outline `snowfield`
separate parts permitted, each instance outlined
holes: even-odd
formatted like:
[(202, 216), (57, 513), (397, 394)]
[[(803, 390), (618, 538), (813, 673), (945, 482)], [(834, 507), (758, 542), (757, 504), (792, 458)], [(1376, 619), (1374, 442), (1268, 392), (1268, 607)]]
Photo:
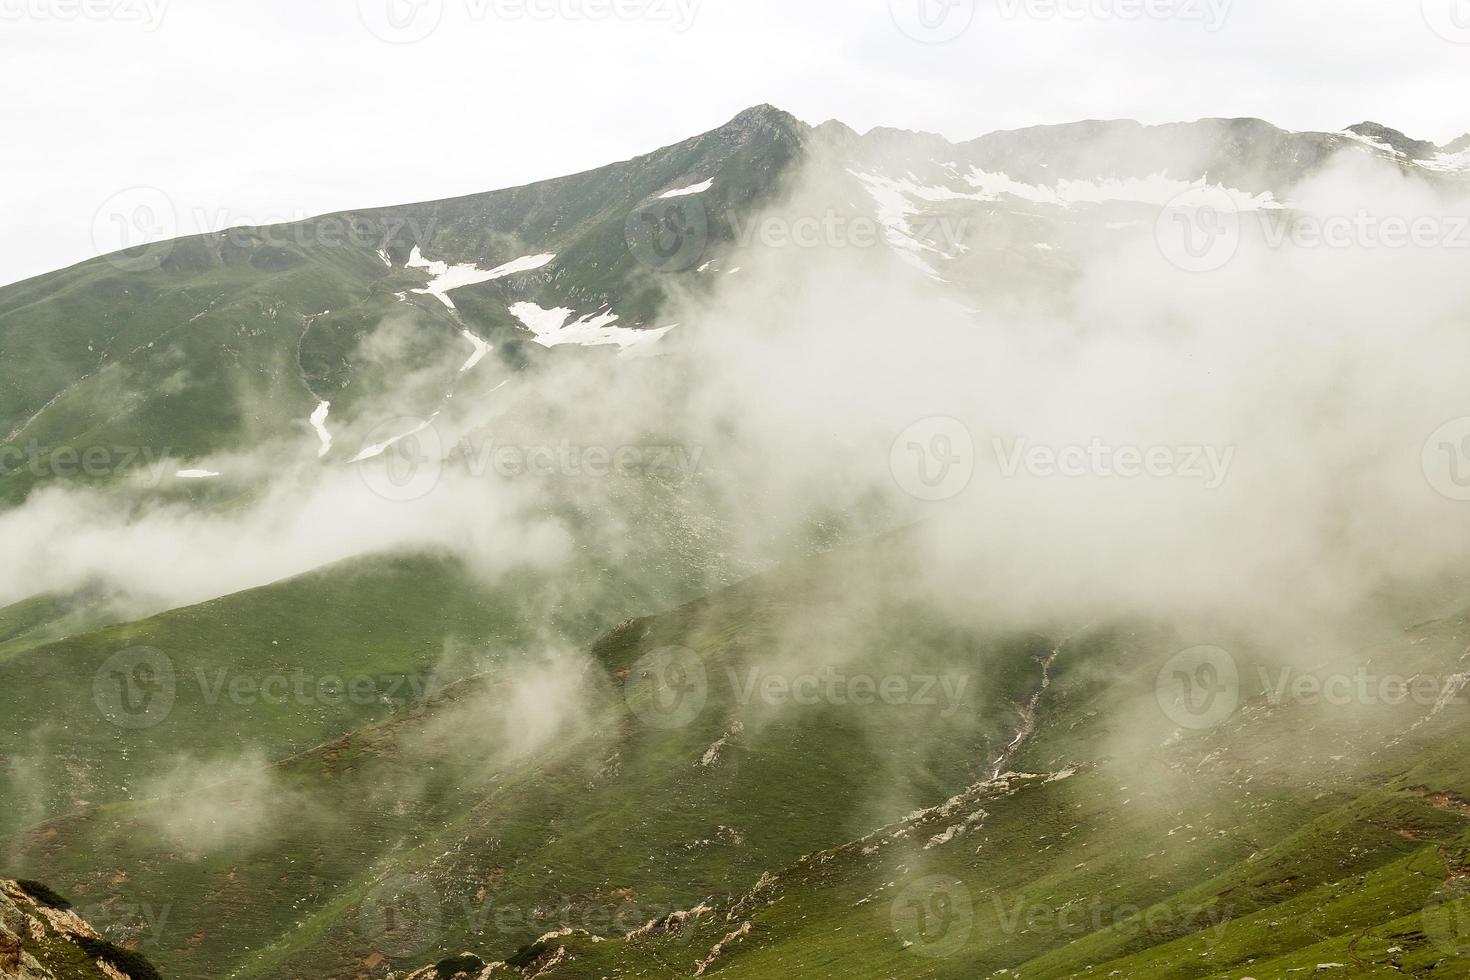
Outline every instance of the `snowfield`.
[(545, 309), (534, 303), (524, 302), (513, 305), (510, 310), (535, 336), (536, 342), (548, 348), (569, 344), (584, 346), (598, 346), (615, 345), (624, 351), (649, 346), (655, 343), (677, 325), (648, 330), (613, 326), (621, 318), (609, 309), (568, 322), (575, 312), (566, 308)]
[(660, 199), (670, 199), (685, 196), (690, 196), (703, 193), (712, 188), (713, 184), (713, 178), (702, 183), (690, 186), (685, 188), (672, 190), (660, 195)]
[(546, 253), (521, 257), (490, 270), (483, 270), (472, 264), (450, 265), (444, 262), (430, 261), (424, 258), (419, 248), (415, 247), (406, 265), (410, 268), (425, 269), (432, 278), (426, 287), (410, 291), (417, 294), (431, 295), (438, 299), (450, 310), (457, 309), (447, 294), (452, 290), (499, 279), (518, 273), (530, 271), (544, 267), (556, 258), (556, 253)]

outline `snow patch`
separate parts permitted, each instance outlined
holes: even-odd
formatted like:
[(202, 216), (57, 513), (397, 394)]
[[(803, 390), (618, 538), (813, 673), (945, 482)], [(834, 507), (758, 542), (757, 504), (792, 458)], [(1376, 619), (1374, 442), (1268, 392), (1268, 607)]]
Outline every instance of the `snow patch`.
[(1396, 158), (1405, 157), (1408, 155), (1388, 144), (1375, 138), (1348, 130), (1346, 130), (1339, 134), (1363, 145)]
[(1188, 181), (1169, 177), (1166, 173), (1158, 173), (1145, 178), (1109, 178), (1094, 180), (1060, 180), (1053, 186), (1032, 185), (1017, 181), (1005, 174), (992, 173), (975, 167), (965, 181), (976, 188), (981, 200), (994, 201), (1007, 194), (1033, 203), (1069, 208), (1080, 204), (1129, 203), (1163, 206), (1186, 192), (1211, 186), (1225, 193), (1240, 211), (1256, 211), (1283, 207), (1270, 192), (1255, 195), (1245, 191), (1208, 184), (1204, 178)]
[(1418, 161), (1418, 165), (1423, 168), (1434, 172), (1454, 174), (1470, 174), (1470, 149), (1457, 153), (1450, 153), (1440, 152), (1432, 159)]
[(175, 475), (178, 479), (194, 480), (214, 478), (222, 475), (217, 472), (205, 469), (186, 469), (177, 471)]
[(457, 309), (448, 294), (452, 290), (499, 279), (518, 273), (542, 268), (556, 258), (555, 252), (521, 257), (490, 270), (483, 270), (472, 264), (450, 265), (444, 262), (430, 261), (423, 257), (420, 248), (415, 246), (406, 265), (410, 268), (425, 269), (432, 278), (426, 288), (411, 290), (417, 294), (433, 295), (449, 309)]
[(492, 345), (468, 330), (463, 330), (462, 335), (474, 346), (474, 351), (460, 369), (460, 373), (467, 372), (476, 366), (492, 349)]
[(326, 423), (330, 408), (330, 402), (322, 400), (310, 417), (310, 423), (316, 432), (321, 444), (318, 453), (318, 458), (325, 457), (331, 448), (333, 439), (331, 434), (327, 428)]
[(694, 185), (680, 189), (672, 190), (660, 195), (660, 199), (670, 199), (679, 197), (697, 195), (707, 191), (713, 186), (713, 178), (700, 184)]
[(677, 325), (647, 330), (615, 326), (620, 317), (608, 309), (569, 322), (575, 311), (563, 308), (545, 309), (534, 303), (524, 302), (511, 305), (510, 310), (533, 334), (537, 343), (548, 348), (569, 344), (584, 346), (616, 345), (625, 352), (634, 348), (642, 348), (655, 343)]
[(428, 428), (440, 413), (436, 412), (427, 420), (423, 421), (418, 425), (408, 431), (393, 437), (382, 443), (375, 444), (367, 447), (351, 460), (352, 464), (377, 457), (397, 443)]

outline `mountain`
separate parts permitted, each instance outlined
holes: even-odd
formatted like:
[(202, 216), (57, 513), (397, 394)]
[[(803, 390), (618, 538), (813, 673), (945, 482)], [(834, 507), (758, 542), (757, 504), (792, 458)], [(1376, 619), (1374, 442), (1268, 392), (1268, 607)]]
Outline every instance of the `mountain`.
[[(519, 188), (154, 243), (0, 289), (0, 462), (13, 600), (0, 613), (0, 865), (26, 883), (0, 882), (0, 967), (22, 950), (36, 976), (162, 976), (191, 978), (1030, 977), (1459, 976), (1470, 953), (1470, 765), (1462, 719), (1470, 625), (1463, 576), (1380, 585), (1308, 630), (1245, 606), (1194, 611), (1166, 588), (1227, 557), (1186, 553), (1138, 605), (1003, 602), (1060, 554), (1078, 592), (1139, 571), (1137, 528), (1106, 507), (1079, 524), (1046, 487), (985, 485), (980, 506), (1001, 516), (984, 535), (965, 506), (911, 509), (894, 458), (916, 449), (956, 461), (952, 434), (858, 442), (844, 416), (891, 396), (904, 419), (948, 410), (931, 382), (941, 358), (976, 371), (1029, 339), (983, 332), (1019, 309), (1027, 327), (1064, 313), (1090, 288), (1086, 257), (1132, 252), (1168, 272), (1155, 227), (1175, 202), (1209, 193), (1243, 215), (1292, 214), (1319, 176), (1370, 168), (1430, 196), (1466, 187), (1463, 140), (1439, 149), (1373, 123), (1338, 133), (1294, 133), (1251, 118), (1147, 126), (1123, 119), (1028, 128), (956, 143), (934, 134), (806, 123), (763, 105), (708, 133), (620, 164)], [(991, 345), (913, 357), (914, 320), (943, 309)], [(1131, 362), (1177, 370), (1127, 337), (1082, 411), (1132, 394)], [(1343, 412), (1332, 331), (1310, 335), (1328, 389), (1307, 404), (1313, 420)], [(1349, 542), (1368, 515), (1349, 501), (1289, 531)], [(1183, 538), (1227, 493), (1192, 504), (1179, 526), (1144, 493), (1144, 516)], [(814, 301), (781, 290), (782, 274), (836, 268)], [(874, 344), (881, 365), (917, 362), (918, 382), (845, 356), (841, 344)], [(587, 469), (588, 451), (659, 450), (621, 471)], [(529, 448), (568, 458), (497, 471), (495, 450)], [(739, 401), (699, 368), (744, 359)], [(837, 327), (815, 344), (791, 322), (832, 311)], [(1211, 304), (1213, 281), (1180, 285), (1180, 309)], [(976, 383), (998, 412), (1026, 412), (1025, 390), (997, 394)], [(1328, 571), (1290, 565), (1304, 606)], [(1246, 393), (1268, 427), (1283, 424), (1264, 384)], [(1350, 446), (1353, 465), (1392, 453), (1373, 442)], [(1136, 288), (1103, 297), (1105, 310), (1139, 302)], [(860, 389), (858, 402), (832, 398), (834, 377)], [(881, 487), (849, 461), (878, 457)], [(1384, 380), (1378, 413), (1407, 393)], [(1035, 493), (1039, 511), (1013, 517), (1016, 499)], [(879, 331), (848, 329), (870, 306)], [(1412, 549), (1400, 514), (1392, 553)]]
[[(109, 458), (78, 477), (105, 483), (161, 459), (180, 464), (277, 440), (303, 453), (317, 450), (322, 431), (372, 429), (368, 392), (415, 370), (438, 378), (398, 414), (427, 416), (447, 393), (486, 391), (526, 361), (593, 351), (658, 351), (698, 325), (659, 323), (657, 315), (672, 295), (704, 295), (742, 264), (737, 253), (761, 242), (753, 217), (783, 203), (802, 174), (821, 174), (833, 213), (784, 215), (788, 227), (800, 221), (877, 222), (896, 253), (972, 308), (1000, 281), (1032, 282), (1038, 295), (1053, 295), (1072, 273), (1074, 249), (1128, 236), (1160, 206), (1202, 180), (1229, 188), (1244, 202), (1289, 202), (1292, 189), (1341, 153), (1365, 154), (1413, 171), (1426, 182), (1458, 182), (1470, 168), (1451, 147), (1440, 152), (1373, 123), (1338, 134), (1288, 132), (1253, 118), (1163, 125), (1097, 121), (1002, 132), (956, 144), (935, 135), (880, 128), (861, 136), (837, 122), (812, 128), (773, 106), (759, 106), (702, 136), (588, 173), (458, 199), (329, 215), (286, 225), (244, 229), (144, 245), (0, 290), (0, 486), (6, 499), (20, 500), (59, 471), (78, 473), (69, 453), (94, 447)], [(412, 336), (392, 351), (369, 350), (365, 340), (387, 320), (408, 322)], [(496, 355), (466, 379), (458, 369), (487, 342)], [(335, 443), (327, 457), (339, 459), (364, 445), (355, 439)]]

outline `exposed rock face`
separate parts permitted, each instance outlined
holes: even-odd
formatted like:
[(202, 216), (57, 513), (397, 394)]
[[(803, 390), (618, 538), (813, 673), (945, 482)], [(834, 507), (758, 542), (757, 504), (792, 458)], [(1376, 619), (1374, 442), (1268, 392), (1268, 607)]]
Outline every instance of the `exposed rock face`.
[(1434, 157), (1438, 148), (1430, 142), (1410, 138), (1400, 131), (1374, 122), (1368, 121), (1348, 127), (1348, 131), (1374, 140), (1384, 144), (1411, 160), (1425, 160)]
[(159, 980), (159, 974), (139, 955), (110, 943), (74, 912), (65, 900), (39, 883), (0, 879), (0, 980)]

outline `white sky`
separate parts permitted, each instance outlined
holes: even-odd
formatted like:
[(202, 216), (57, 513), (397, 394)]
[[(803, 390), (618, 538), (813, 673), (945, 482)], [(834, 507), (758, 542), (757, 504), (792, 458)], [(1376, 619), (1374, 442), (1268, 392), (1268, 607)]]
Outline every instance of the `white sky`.
[[(1470, 130), (1470, 0), (0, 0), (0, 215), (0, 284), (27, 278), (138, 240), (109, 225), (110, 198), (139, 186), (159, 189), (176, 217), (159, 217), (157, 228), (178, 233), (290, 219), (333, 210), (438, 198), (529, 182), (626, 158), (715, 127), (749, 105), (770, 101), (813, 123), (836, 116), (861, 131), (878, 124), (938, 131), (955, 140), (1037, 123), (1122, 116), (1157, 122), (1212, 116), (1260, 116), (1287, 128), (1335, 130), (1369, 118), (1442, 143)], [(946, 44), (919, 43), (895, 25), (923, 2), (951, 34), (978, 3), (968, 29)], [(364, 23), (384, 24), (391, 4), (422, 41), (394, 44), (379, 39)], [(621, 13), (593, 20), (582, 3), (603, 4)], [(1141, 6), (1158, 16), (1124, 17)]]

